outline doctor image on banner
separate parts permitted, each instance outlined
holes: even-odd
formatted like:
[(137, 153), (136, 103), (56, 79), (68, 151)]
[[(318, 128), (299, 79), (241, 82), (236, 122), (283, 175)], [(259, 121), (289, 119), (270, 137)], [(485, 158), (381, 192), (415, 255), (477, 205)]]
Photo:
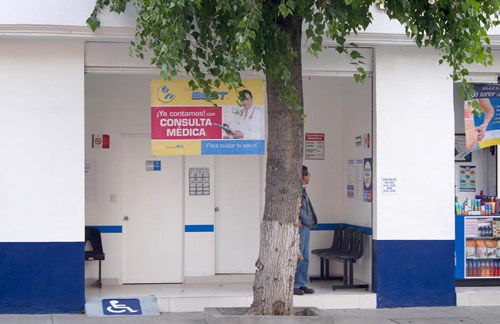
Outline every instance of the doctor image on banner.
[(239, 139), (262, 140), (265, 138), (264, 129), (264, 106), (254, 105), (252, 91), (246, 89), (239, 92), (241, 98), (241, 106), (232, 106), (223, 108), (223, 126), (224, 132), (223, 139)]
[(478, 115), (474, 114), (468, 101), (465, 101), (464, 108), (464, 120), (466, 139), (466, 149), (472, 151), (491, 146), (500, 144), (500, 85), (496, 84), (478, 84), (474, 86), (476, 92), (473, 97), (478, 100), (479, 105), (483, 111)]

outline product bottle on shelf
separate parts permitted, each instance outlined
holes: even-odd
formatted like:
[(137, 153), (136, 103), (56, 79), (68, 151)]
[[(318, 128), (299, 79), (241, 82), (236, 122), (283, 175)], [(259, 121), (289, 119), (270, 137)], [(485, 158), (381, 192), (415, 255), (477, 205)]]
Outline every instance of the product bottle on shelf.
[(479, 277), (480, 275), (480, 262), (478, 261), (473, 261), (473, 271), (472, 276), (475, 277)]

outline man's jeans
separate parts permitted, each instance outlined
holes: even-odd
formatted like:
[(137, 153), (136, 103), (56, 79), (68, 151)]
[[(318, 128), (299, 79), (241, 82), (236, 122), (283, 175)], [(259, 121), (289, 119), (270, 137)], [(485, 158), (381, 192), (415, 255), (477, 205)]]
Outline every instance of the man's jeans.
[(294, 288), (304, 287), (308, 287), (308, 278), (309, 256), (309, 249), (310, 233), (310, 229), (304, 226), (299, 227), (300, 243), (300, 250), (303, 256), (303, 260), (297, 263), (297, 269), (295, 275)]

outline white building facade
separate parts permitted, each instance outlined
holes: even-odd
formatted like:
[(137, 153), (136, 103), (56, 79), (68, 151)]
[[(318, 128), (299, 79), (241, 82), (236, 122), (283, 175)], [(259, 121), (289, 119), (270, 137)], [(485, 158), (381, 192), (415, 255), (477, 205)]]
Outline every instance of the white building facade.
[[(103, 284), (185, 282), (186, 278), (232, 273), (252, 273), (258, 250), (259, 223), (264, 204), (265, 156), (207, 156), (151, 157), (149, 153), (149, 81), (160, 78), (158, 71), (147, 63), (128, 56), (128, 44), (134, 34), (134, 12), (102, 16), (102, 28), (93, 34), (85, 23), (94, 5), (93, 0), (1, 1), (0, 22), (0, 135), (3, 152), (0, 162), (0, 313), (78, 313), (85, 304), (85, 282), (97, 276), (97, 265), (84, 263), (84, 226), (97, 226), (102, 230), (106, 256), (103, 269)], [(319, 217), (320, 227), (312, 234), (311, 249), (329, 246), (333, 230), (337, 224), (349, 224), (364, 228), (367, 234), (364, 257), (355, 266), (355, 277), (369, 283), (377, 296), (377, 307), (436, 306), (455, 305), (455, 223), (454, 212), (455, 182), (453, 150), (455, 132), (454, 87), (449, 68), (438, 64), (439, 55), (433, 49), (419, 49), (405, 36), (401, 27), (375, 10), (375, 24), (356, 38), (366, 58), (369, 77), (365, 84), (355, 84), (348, 61), (327, 47), (317, 60), (304, 54), (304, 84), (306, 119), (305, 133), (323, 133), (325, 140), (324, 159), (303, 161), (313, 174), (309, 191)], [(205, 167), (210, 174), (211, 195), (200, 197), (188, 195), (189, 170)], [(364, 201), (362, 189), (357, 188), (349, 195), (347, 185), (359, 183), (359, 161), (373, 160), (372, 203)], [(470, 67), (477, 78), (497, 75), (500, 70), (500, 55), (495, 51), (495, 65), (488, 68)], [(93, 149), (91, 139), (96, 133), (110, 136), (110, 149)], [(144, 172), (144, 161), (161, 160), (163, 169), (153, 176)], [(319, 274), (319, 260), (311, 256), (311, 275)], [(263, 78), (257, 74), (247, 78)]]

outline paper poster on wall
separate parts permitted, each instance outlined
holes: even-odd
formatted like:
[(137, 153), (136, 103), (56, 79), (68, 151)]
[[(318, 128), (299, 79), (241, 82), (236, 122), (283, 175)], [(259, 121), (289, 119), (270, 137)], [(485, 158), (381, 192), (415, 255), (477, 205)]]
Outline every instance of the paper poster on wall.
[(148, 171), (161, 171), (161, 161), (159, 160), (148, 160), (146, 161), (145, 170)]
[(347, 167), (346, 192), (346, 197), (351, 199), (354, 198), (354, 172), (355, 172), (354, 167), (354, 161), (353, 159), (349, 159), (348, 161), (347, 159)]
[(460, 166), (460, 177), (459, 175), (460, 183), (459, 188), (460, 192), (475, 192), (476, 190), (476, 173), (475, 166), (462, 166), (464, 165)]
[(356, 159), (355, 164), (355, 198), (361, 200), (363, 196), (363, 190), (364, 174), (364, 170), (363, 172), (364, 166), (363, 159)]
[(189, 168), (189, 196), (199, 196), (210, 195), (210, 168)]
[(364, 165), (363, 178), (363, 201), (366, 202), (372, 202), (373, 190), (373, 177), (372, 158), (366, 158), (365, 157), (363, 167)]
[(97, 175), (96, 164), (97, 164), (96, 160), (90, 159), (86, 160), (85, 161), (85, 200), (89, 202), (94, 202), (98, 199), (96, 199), (97, 185)]
[(325, 133), (305, 133), (305, 146), (304, 144), (305, 151), (305, 160), (324, 160), (325, 138)]
[[(154, 79), (151, 83), (151, 149), (153, 155), (209, 155), (232, 154), (264, 154), (265, 148), (265, 85), (263, 80), (243, 80), (244, 88), (230, 91), (222, 86), (214, 90), (215, 96), (210, 103), (203, 92), (193, 91), (190, 87), (187, 80), (177, 80), (166, 82)], [(240, 93), (245, 99), (240, 100)]]
[(491, 146), (500, 144), (500, 84), (475, 84), (474, 88), (476, 92), (471, 96), (478, 101), (479, 105), (483, 111), (478, 115), (473, 113), (470, 101), (465, 101), (464, 106), (464, 121), (466, 142), (465, 146), (467, 151), (472, 151)]
[(393, 176), (384, 176), (386, 177), (382, 177), (382, 194), (385, 195), (396, 195), (397, 193), (397, 177)]
[(455, 134), (455, 162), (471, 162), (472, 160), (472, 154), (469, 149), (468, 151), (466, 148), (466, 141), (465, 134)]

